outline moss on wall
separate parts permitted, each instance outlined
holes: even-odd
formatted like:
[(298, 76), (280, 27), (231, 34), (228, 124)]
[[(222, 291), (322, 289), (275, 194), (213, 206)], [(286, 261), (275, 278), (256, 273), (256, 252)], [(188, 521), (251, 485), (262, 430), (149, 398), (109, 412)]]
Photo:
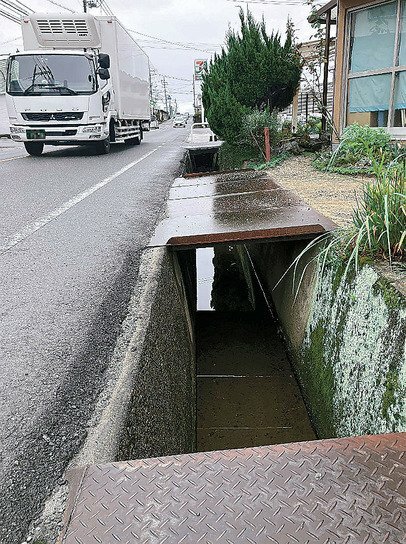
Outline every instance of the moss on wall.
[(334, 396), (334, 377), (331, 366), (325, 359), (324, 345), (325, 343), (325, 324), (321, 321), (310, 333), (310, 340), (303, 351), (303, 357), (300, 363), (300, 374), (302, 382), (306, 385), (306, 397), (312, 401), (312, 411), (314, 427), (318, 430), (318, 435), (327, 436), (331, 436), (334, 432), (334, 421), (332, 408)]
[(404, 297), (370, 265), (363, 266), (359, 273), (343, 278), (343, 267), (338, 263), (333, 263), (321, 273), (318, 269), (319, 276), (301, 351), (295, 357), (299, 379), (319, 437), (343, 436), (401, 431), (406, 431), (406, 362), (405, 351), (406, 305)]

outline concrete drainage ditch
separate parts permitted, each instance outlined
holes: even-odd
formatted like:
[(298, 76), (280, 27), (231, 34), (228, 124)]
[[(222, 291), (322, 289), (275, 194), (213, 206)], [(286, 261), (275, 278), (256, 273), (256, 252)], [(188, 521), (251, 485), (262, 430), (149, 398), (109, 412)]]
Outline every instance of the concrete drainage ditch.
[(148, 250), (163, 252), (145, 338), (136, 380), (134, 381), (125, 429), (120, 446), (119, 459), (135, 459), (208, 450), (255, 446), (312, 439), (316, 437), (312, 428), (281, 337), (278, 333), (278, 323), (271, 314), (247, 258), (236, 247), (220, 246), (215, 247), (215, 268), (212, 293), (213, 311), (197, 311), (197, 285), (200, 279), (196, 269), (196, 251)]
[[(237, 542), (245, 532), (247, 542), (265, 542), (274, 531), (287, 543), (293, 531), (300, 543), (311, 534), (314, 543), (325, 539), (327, 534), (334, 534), (337, 542), (356, 541), (358, 534), (387, 537), (395, 544), (401, 544), (405, 529), (391, 522), (399, 517), (405, 500), (404, 479), (405, 427), (401, 416), (405, 398), (402, 390), (392, 391), (391, 401), (379, 398), (380, 388), (365, 390), (366, 379), (356, 355), (347, 365), (360, 367), (359, 375), (349, 384), (363, 425), (363, 404), (389, 402), (391, 418), (380, 431), (398, 433), (337, 440), (315, 440), (326, 435), (325, 422), (334, 408), (334, 391), (342, 391), (346, 384), (337, 382), (332, 390), (327, 360), (309, 359), (306, 350), (315, 340), (310, 331), (318, 312), (317, 267), (309, 268), (296, 306), (289, 276), (274, 290), (275, 279), (303, 248), (305, 241), (294, 241), (216, 245), (210, 304), (214, 309), (198, 310), (196, 251), (169, 248), (146, 250), (159, 256), (160, 266), (149, 301), (148, 320), (142, 345), (134, 345), (133, 355), (138, 354), (118, 459), (139, 459), (73, 470), (62, 544), (86, 543), (85, 534), (105, 543), (125, 537), (124, 526), (136, 537), (177, 543), (228, 534), (229, 542)], [(375, 318), (357, 313), (360, 332), (352, 341), (375, 337)], [(387, 327), (395, 325), (396, 342), (401, 341), (406, 314), (403, 299), (403, 310), (397, 307)], [(391, 353), (388, 365), (401, 378), (405, 355)], [(364, 307), (373, 301), (368, 296), (362, 301), (365, 286), (356, 288), (356, 303)], [(316, 392), (304, 366), (313, 365), (313, 379), (319, 380)], [(349, 409), (346, 424), (357, 420)], [(371, 361), (377, 344), (369, 345)], [(374, 512), (365, 517), (372, 499)], [(354, 522), (349, 526), (343, 522), (349, 515)], [(380, 415), (375, 412), (371, 420), (378, 423)], [(282, 329), (286, 344), (278, 334)], [(381, 360), (383, 376), (386, 362)], [(344, 330), (353, 324), (343, 323)]]
[[(291, 272), (276, 286), (282, 275), (311, 238), (319, 233), (323, 220), (308, 219), (302, 204), (271, 182), (247, 172), (217, 179), (206, 177), (200, 186), (193, 178), (176, 180), (168, 206), (174, 217), (164, 220), (164, 231), (174, 229), (166, 247), (149, 247), (143, 253), (139, 280), (126, 324), (126, 353), (112, 371), (110, 387), (99, 404), (84, 449), (73, 466), (182, 454), (199, 451), (268, 445), (355, 434), (406, 431), (405, 378), (406, 374), (404, 345), (406, 312), (404, 293), (385, 275), (367, 266), (362, 277), (345, 284), (341, 282), (340, 271), (327, 267), (323, 272), (310, 262), (311, 253), (303, 258), (297, 272), (299, 278), (306, 267), (301, 290), (296, 301)], [(216, 212), (215, 232), (202, 234), (193, 231), (200, 218), (214, 208)], [(176, 204), (187, 205), (181, 192), (184, 185), (192, 189), (194, 216), (185, 221)], [(65, 519), (65, 529), (61, 542), (71, 544), (69, 528), (76, 502), (75, 490), (73, 486)], [(256, 223), (241, 234), (241, 214), (250, 217), (250, 201), (255, 207), (262, 231)], [(285, 226), (275, 206), (276, 195), (289, 209), (289, 225)], [(223, 210), (219, 199), (231, 193), (229, 212)], [(241, 200), (241, 186), (248, 185), (248, 201)], [(232, 213), (238, 215), (238, 229), (233, 228)], [(178, 232), (186, 223), (188, 227), (185, 239)], [(375, 387), (370, 386), (372, 368)], [(198, 287), (206, 281), (206, 292)], [(162, 232), (162, 224), (157, 228), (158, 238)], [(276, 223), (269, 224), (268, 212)], [(351, 343), (359, 348), (351, 351)]]

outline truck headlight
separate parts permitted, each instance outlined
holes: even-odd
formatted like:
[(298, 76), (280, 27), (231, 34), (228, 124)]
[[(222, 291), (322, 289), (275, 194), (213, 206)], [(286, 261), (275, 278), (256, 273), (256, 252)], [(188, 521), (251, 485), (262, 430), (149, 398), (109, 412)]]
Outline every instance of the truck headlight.
[(20, 133), (25, 133), (25, 129), (26, 130), (24, 127), (10, 126), (10, 133), (14, 133), (15, 134)]
[(85, 133), (97, 133), (101, 132), (102, 128), (101, 125), (94, 125), (96, 126), (91, 126), (83, 127), (82, 132)]

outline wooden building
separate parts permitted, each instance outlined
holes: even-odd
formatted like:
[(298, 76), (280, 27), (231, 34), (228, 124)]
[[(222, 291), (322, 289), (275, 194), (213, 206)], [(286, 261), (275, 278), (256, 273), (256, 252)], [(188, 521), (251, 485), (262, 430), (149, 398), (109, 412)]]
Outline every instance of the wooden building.
[(406, 0), (331, 0), (318, 11), (311, 19), (317, 19), (326, 25), (326, 35), (330, 36), (331, 26), (336, 23), (336, 52), (334, 86), (333, 120), (337, 133), (332, 140), (337, 141), (339, 135), (347, 125), (354, 123), (386, 128), (395, 140), (406, 140)]

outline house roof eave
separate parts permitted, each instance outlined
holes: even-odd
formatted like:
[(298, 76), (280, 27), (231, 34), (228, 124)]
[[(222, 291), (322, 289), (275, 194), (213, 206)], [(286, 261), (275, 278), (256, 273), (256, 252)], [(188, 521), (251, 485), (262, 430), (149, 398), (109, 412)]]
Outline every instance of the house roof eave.
[(323, 18), (324, 15), (329, 11), (333, 9), (337, 6), (338, 2), (338, 0), (331, 0), (328, 2), (322, 7), (314, 13), (307, 19), (310, 23), (318, 21), (325, 22)]

